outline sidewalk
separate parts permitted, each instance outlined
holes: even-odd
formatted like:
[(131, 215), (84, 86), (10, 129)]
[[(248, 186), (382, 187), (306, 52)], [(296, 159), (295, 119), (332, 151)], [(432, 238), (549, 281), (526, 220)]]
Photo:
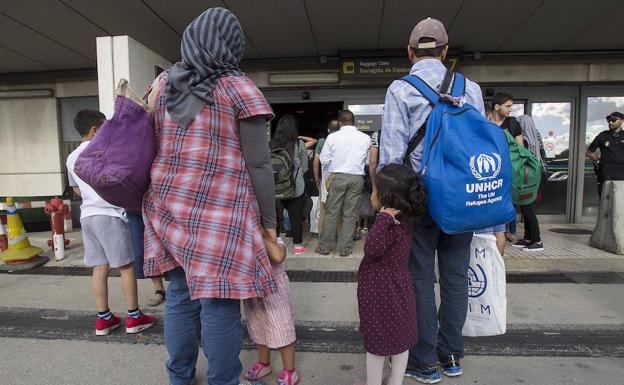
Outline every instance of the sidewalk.
[[(534, 272), (553, 272), (557, 271), (572, 272), (595, 272), (599, 271), (624, 272), (624, 255), (615, 254), (589, 246), (590, 234), (567, 234), (550, 231), (558, 229), (583, 230), (591, 232), (594, 226), (585, 224), (557, 224), (547, 223), (541, 225), (542, 236), (545, 250), (538, 252), (528, 252), (514, 248), (508, 243), (506, 248), (505, 259), (507, 271), (512, 273), (517, 272), (529, 273)], [(336, 271), (356, 271), (363, 256), (364, 239), (354, 242), (354, 253), (348, 257), (339, 257), (335, 251), (328, 256), (323, 256), (314, 252), (318, 242), (318, 234), (305, 233), (303, 244), (306, 248), (306, 253), (299, 255), (291, 254), (288, 259), (288, 270)], [(51, 251), (46, 253), (51, 259), (46, 266), (83, 266), (82, 260), (83, 252), (81, 231), (79, 229), (65, 235), (70, 241), (70, 245), (66, 250), (66, 258), (62, 261), (55, 261)], [(29, 233), (30, 240), (33, 245), (49, 250), (46, 243), (50, 236), (50, 232)], [(292, 250), (292, 243), (287, 239), (287, 243)]]

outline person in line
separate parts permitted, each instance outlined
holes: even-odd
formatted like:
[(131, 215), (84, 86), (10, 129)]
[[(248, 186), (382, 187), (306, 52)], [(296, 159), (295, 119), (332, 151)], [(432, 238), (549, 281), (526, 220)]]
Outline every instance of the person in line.
[(278, 385), (296, 385), (300, 382), (299, 374), (295, 368), (295, 345), (296, 337), (293, 311), (289, 281), (285, 268), (285, 262), (287, 255), (287, 247), (278, 236), (277, 244), (265, 240), (267, 250), (277, 282), (278, 292), (265, 298), (254, 298), (243, 301), (250, 338), (256, 344), (258, 352), (258, 361), (254, 363), (246, 374), (246, 378), (250, 381), (257, 381), (271, 374), (273, 369), (271, 363), (271, 350), (275, 349), (279, 350), (282, 359), (283, 369), (278, 378)]
[[(321, 167), (320, 156), (325, 143), (326, 138), (320, 138), (316, 144), (313, 162), (313, 169), (315, 182), (319, 190), (319, 208), (320, 206), (319, 215), (319, 220), (318, 227), (319, 233), (321, 235), (326, 211), (327, 189), (326, 182), (329, 175), (327, 167)], [(341, 126), (337, 120), (331, 120), (328, 125), (327, 130), (328, 135), (339, 130)]]
[(237, 17), (225, 8), (210, 8), (190, 23), (184, 31), (181, 44), (182, 61), (160, 75), (154, 86), (154, 105), (155, 133), (158, 150), (150, 172), (151, 182), (142, 202), (145, 222), (145, 254), (144, 271), (147, 276), (164, 276), (169, 282), (165, 307), (164, 338), (169, 357), (166, 364), (170, 385), (189, 385), (194, 381), (200, 341), (210, 369), (207, 375), (209, 385), (238, 385), (242, 370), (240, 356), (243, 338), (239, 300), (268, 296), (278, 290), (263, 240), (276, 244), (275, 191), (266, 122), (274, 115), (262, 93), (239, 68), (245, 46), (245, 36)]
[[(603, 183), (608, 180), (624, 180), (624, 133), (621, 126), (624, 122), (624, 114), (616, 111), (608, 115), (606, 119), (610, 130), (604, 131), (597, 135), (587, 149), (586, 156), (595, 162), (599, 164), (598, 178), (598, 194), (601, 195)], [(595, 152), (600, 149), (600, 156)]]
[[(506, 244), (506, 224), (501, 224), (495, 226), (477, 230), (475, 230), (474, 234), (493, 234), (496, 239), (496, 245), (499, 252), (503, 257), (504, 255)], [(491, 103), (484, 103), (484, 113), (486, 118), (491, 121), (493, 112)], [(509, 225), (511, 234), (515, 235), (516, 230), (515, 227), (515, 221), (509, 222)]]
[(82, 197), (80, 222), (82, 231), (84, 250), (84, 262), (86, 266), (93, 267), (92, 282), (93, 294), (95, 298), (97, 314), (95, 330), (95, 334), (99, 336), (107, 335), (121, 325), (121, 319), (110, 311), (108, 300), (108, 276), (109, 268), (118, 268), (121, 276), (121, 282), (128, 313), (125, 324), (127, 334), (139, 333), (155, 324), (156, 318), (151, 315), (142, 313), (138, 305), (137, 283), (135, 275), (135, 258), (128, 223), (124, 209), (110, 204), (104, 200), (87, 184), (76, 175), (74, 168), (77, 159), (86, 148), (106, 119), (101, 112), (93, 110), (82, 110), (77, 113), (74, 123), (75, 128), (84, 142), (69, 155), (66, 163), (68, 172), (69, 184), (77, 195)]
[(294, 115), (287, 114), (281, 117), (278, 122), (272, 137), (270, 146), (272, 150), (280, 148), (285, 149), (292, 162), (292, 180), (294, 180), (294, 198), (277, 201), (276, 204), (277, 210), (281, 213), (284, 207), (287, 209), (291, 232), (287, 235), (292, 235), (293, 239), (293, 251), (296, 255), (304, 253), (306, 249), (303, 245), (303, 233), (304, 207), (306, 203), (305, 186), (304, 175), (308, 170), (309, 165), (306, 144), (298, 138), (299, 128), (299, 123), (297, 119)]
[(371, 145), (369, 153), (369, 162), (365, 169), (365, 182), (361, 197), (359, 214), (357, 222), (357, 226), (354, 237), (354, 241), (361, 240), (363, 235), (367, 234), (369, 227), (369, 218), (374, 217), (376, 214), (371, 202), (372, 193), (375, 187), (375, 176), (379, 158), (378, 131), (375, 131), (371, 136)]
[[(523, 238), (518, 240), (512, 244), (513, 247), (520, 248), (526, 251), (542, 251), (544, 248), (541, 238), (538, 218), (535, 212), (535, 201), (527, 205), (519, 205), (520, 211), (523, 217), (525, 231)], [(545, 151), (542, 144), (540, 149), (540, 142), (541, 138), (533, 120), (529, 115), (523, 115), (517, 118), (523, 134), (523, 138), (526, 137), (530, 140), (523, 140), (523, 145), (531, 151), (544, 165), (544, 161), (541, 154), (545, 155)]]
[[(132, 245), (135, 257), (135, 273), (137, 279), (145, 279), (146, 277), (143, 272), (144, 254), (144, 225), (141, 212), (127, 211), (127, 213), (129, 228), (132, 241)], [(166, 298), (166, 294), (164, 286), (163, 278), (160, 276), (150, 278), (155, 291), (152, 297), (148, 299), (147, 304), (152, 307), (160, 305)]]
[(380, 212), (368, 235), (364, 249), (364, 257), (359, 267), (357, 292), (360, 326), (366, 352), (367, 381), (358, 385), (381, 385), (385, 357), (391, 357), (392, 361), (391, 377), (384, 384), (391, 385), (401, 385), (404, 376), (409, 354), (409, 349), (415, 345), (418, 339), (416, 312), (417, 304), (408, 265), (412, 240), (411, 233), (413, 222), (425, 212), (427, 197), (424, 186), (418, 176), (411, 168), (404, 165), (392, 164), (383, 168), (377, 176), (378, 186), (371, 196), (373, 207)]
[[(522, 134), (522, 130), (516, 118), (510, 115), (512, 111), (513, 103), (513, 97), (506, 93), (498, 93), (494, 95), (491, 105), (492, 111), (489, 120), (496, 124), (503, 129), (508, 130), (509, 132), (519, 145), (524, 145), (524, 140)], [(513, 244), (517, 241), (516, 234), (517, 227), (516, 224), (516, 218), (507, 224), (507, 232), (504, 234), (506, 239)], [(497, 244), (501, 242), (499, 232), (495, 230), (495, 234), (497, 238)]]
[(359, 209), (358, 205), (364, 182), (364, 168), (367, 163), (370, 146), (370, 136), (360, 131), (353, 125), (355, 120), (353, 113), (348, 110), (338, 112), (338, 119), (340, 126), (340, 130), (329, 135), (326, 140), (320, 156), (321, 165), (328, 167), (329, 177), (327, 181), (328, 196), (326, 206), (327, 211), (325, 221), (316, 252), (322, 255), (328, 255), (333, 245), (339, 218), (343, 218), (337, 242), (339, 255), (345, 257), (351, 254), (357, 216)]
[(376, 178), (377, 168), (379, 164), (379, 131), (375, 131), (371, 136), (371, 144), (369, 156), (369, 163), (368, 167), (371, 184), (372, 191), (375, 191), (376, 187)]
[[(413, 239), (409, 265), (416, 295), (419, 342), (410, 350), (406, 376), (425, 383), (435, 383), (442, 380), (437, 363), (441, 365), (442, 371), (448, 376), (457, 376), (462, 374), (460, 361), (464, 353), (462, 330), (467, 315), (468, 299), (468, 270), (470, 254), (469, 250), (473, 233), (445, 234), (427, 214), (415, 225), (412, 235)], [(380, 140), (380, 154), (379, 169), (394, 163), (403, 164), (409, 142), (424, 125), (432, 109), (429, 103), (416, 88), (401, 80), (392, 82), (387, 91)], [(444, 25), (436, 19), (428, 18), (417, 23), (410, 36), (406, 52), (413, 65), (409, 73), (418, 76), (434, 89), (438, 90), (447, 70), (443, 64), (448, 51), (448, 38)], [(470, 104), (483, 114), (482, 92), (479, 85), (467, 79), (463, 101)], [(415, 173), (421, 171), (424, 145), (422, 141), (409, 156)], [(440, 288), (442, 295), (438, 313), (436, 306), (434, 287), (434, 271), (436, 250), (438, 258)], [(381, 182), (377, 181), (378, 189)]]

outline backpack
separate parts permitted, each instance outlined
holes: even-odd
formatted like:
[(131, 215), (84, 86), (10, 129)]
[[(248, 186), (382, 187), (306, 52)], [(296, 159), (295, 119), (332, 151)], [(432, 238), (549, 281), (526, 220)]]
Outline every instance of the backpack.
[(100, 127), (97, 134), (77, 159), (74, 166), (74, 170), (77, 176), (94, 189), (97, 194), (110, 204), (130, 210), (141, 210), (143, 196), (149, 187), (151, 166), (157, 152), (153, 117), (150, 108), (137, 96), (131, 90), (127, 80), (122, 79), (116, 91), (115, 106), (113, 116)]
[(539, 189), (541, 181), (541, 176), (543, 169), (540, 161), (531, 151), (520, 145), (516, 141), (507, 130), (504, 130), (508, 142), (512, 171), (512, 199), (513, 203), (521, 206), (530, 204), (536, 199)]
[[(496, 125), (488, 120), (471, 105), (465, 103), (460, 107), (453, 104), (448, 95), (440, 95), (423, 80), (412, 74), (401, 78), (416, 88), (431, 104), (433, 108), (425, 123), (425, 131), (421, 128), (408, 145), (407, 159), (422, 137), (424, 145), (421, 176), (428, 193), (428, 213), (441, 230), (448, 234), (467, 232), (502, 224), (509, 222), (515, 218), (516, 213), (511, 200), (511, 163), (506, 139), (501, 129)], [(465, 78), (461, 74), (448, 71), (440, 90), (451, 89), (450, 96), (459, 98), (465, 94)]]
[(275, 185), (275, 197), (279, 200), (285, 200), (295, 198), (295, 190), (294, 165), (290, 155), (286, 149), (282, 148), (276, 148), (271, 151), (271, 160), (273, 169), (273, 173)]

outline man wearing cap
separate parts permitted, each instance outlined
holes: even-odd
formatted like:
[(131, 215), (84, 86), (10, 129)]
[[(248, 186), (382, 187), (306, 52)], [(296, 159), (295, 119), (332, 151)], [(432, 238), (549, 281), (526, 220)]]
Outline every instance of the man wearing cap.
[[(608, 123), (609, 129), (598, 134), (589, 146), (586, 153), (587, 157), (599, 164), (598, 179), (598, 194), (601, 195), (602, 187), (604, 181), (611, 180), (624, 180), (624, 133), (622, 130), (622, 125), (624, 121), (624, 114), (616, 111), (609, 114), (606, 118)], [(600, 149), (600, 158), (596, 153), (596, 149)]]
[[(445, 234), (430, 218), (426, 218), (413, 230), (413, 242), (409, 265), (416, 293), (419, 342), (410, 350), (409, 359), (405, 375), (424, 383), (438, 383), (442, 378), (437, 366), (438, 361), (443, 371), (448, 376), (462, 375), (460, 360), (463, 356), (462, 329), (467, 315), (469, 250), (473, 233)], [(388, 164), (402, 163), (410, 140), (424, 126), (432, 108), (428, 101), (411, 84), (398, 80), (392, 83), (387, 91), (381, 131), (379, 170)], [(444, 25), (436, 19), (428, 18), (418, 23), (412, 31), (407, 49), (408, 56), (413, 65), (409, 73), (418, 76), (438, 91), (446, 72), (443, 62), (448, 50), (448, 38)], [(478, 84), (466, 79), (466, 88), (463, 101), (470, 104), (483, 114), (484, 107), (481, 90)], [(436, 250), (440, 276), (441, 302), (438, 314), (434, 291), (434, 271)], [(414, 170), (420, 173), (423, 148), (422, 141), (409, 156)]]

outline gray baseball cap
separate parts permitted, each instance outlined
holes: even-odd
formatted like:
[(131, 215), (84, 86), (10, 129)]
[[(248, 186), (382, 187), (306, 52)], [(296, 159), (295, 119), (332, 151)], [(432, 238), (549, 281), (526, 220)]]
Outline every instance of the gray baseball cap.
[[(414, 28), (410, 36), (409, 43), (410, 46), (416, 49), (428, 49), (443, 46), (448, 44), (448, 36), (445, 27), (439, 20), (431, 18), (426, 18), (418, 23)], [(419, 43), (420, 38), (430, 38), (436, 40), (432, 42)]]

